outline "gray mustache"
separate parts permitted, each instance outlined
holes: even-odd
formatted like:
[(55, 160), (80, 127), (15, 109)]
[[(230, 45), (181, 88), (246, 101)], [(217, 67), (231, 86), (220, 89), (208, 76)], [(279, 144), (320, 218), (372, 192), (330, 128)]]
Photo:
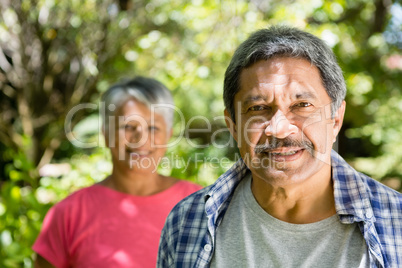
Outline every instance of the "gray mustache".
[(301, 141), (288, 138), (284, 138), (286, 139), (273, 139), (268, 143), (257, 145), (255, 146), (254, 150), (257, 154), (269, 151), (280, 148), (287, 147), (299, 147), (304, 148), (310, 151), (312, 151), (314, 147), (313, 146), (312, 142), (306, 139)]

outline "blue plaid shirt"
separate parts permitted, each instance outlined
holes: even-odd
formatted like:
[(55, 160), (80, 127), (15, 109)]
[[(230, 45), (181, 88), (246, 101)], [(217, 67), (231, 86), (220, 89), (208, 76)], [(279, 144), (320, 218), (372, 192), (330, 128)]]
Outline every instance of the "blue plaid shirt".
[[(402, 267), (402, 195), (369, 177), (356, 171), (345, 162), (336, 152), (332, 150), (332, 171), (336, 211), (342, 224), (357, 223), (367, 244), (371, 267)], [(172, 211), (168, 217), (161, 236), (157, 267), (209, 267), (213, 255), (217, 228), (222, 220), (229, 205), (235, 189), (240, 181), (250, 171), (241, 159), (218, 179), (214, 184), (195, 193), (180, 202)]]

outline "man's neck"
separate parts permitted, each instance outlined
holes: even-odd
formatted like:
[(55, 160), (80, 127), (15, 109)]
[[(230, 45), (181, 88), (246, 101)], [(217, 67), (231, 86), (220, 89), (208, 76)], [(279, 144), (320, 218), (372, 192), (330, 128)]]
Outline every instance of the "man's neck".
[(303, 224), (316, 222), (328, 218), (336, 213), (331, 174), (323, 178), (316, 178), (309, 180), (303, 181), (303, 183), (284, 186), (275, 186), (270, 184), (266, 181), (259, 178), (253, 178), (251, 189), (254, 196), (259, 205), (268, 213), (272, 216), (283, 221), (296, 224)]

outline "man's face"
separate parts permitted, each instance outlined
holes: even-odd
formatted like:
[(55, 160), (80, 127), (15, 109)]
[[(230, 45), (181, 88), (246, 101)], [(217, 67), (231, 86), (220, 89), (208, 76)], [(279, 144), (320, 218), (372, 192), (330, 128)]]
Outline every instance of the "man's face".
[(115, 119), (115, 128), (111, 128), (105, 135), (107, 146), (111, 149), (113, 164), (116, 168), (131, 169), (137, 172), (144, 172), (155, 171), (157, 165), (166, 152), (166, 145), (171, 135), (167, 128), (166, 123), (163, 116), (150, 110), (147, 106), (140, 102), (133, 100), (129, 100), (117, 111)]
[[(306, 59), (280, 57), (264, 61), (260, 61), (242, 71), (240, 78), (240, 90), (234, 97), (236, 124), (228, 119), (227, 124), (238, 144), (241, 156), (252, 172), (254, 177), (260, 178), (271, 184), (282, 186), (304, 181), (314, 176), (330, 176), (330, 153), (342, 123), (345, 106), (344, 102), (333, 118), (331, 116), (331, 100), (322, 83), (319, 70)], [(225, 111), (227, 118), (229, 113)]]

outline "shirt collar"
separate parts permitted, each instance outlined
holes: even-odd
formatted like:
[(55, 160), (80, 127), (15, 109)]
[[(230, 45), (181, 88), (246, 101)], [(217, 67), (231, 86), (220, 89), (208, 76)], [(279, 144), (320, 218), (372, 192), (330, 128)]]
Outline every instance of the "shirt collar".
[(363, 221), (368, 222), (375, 222), (373, 211), (366, 185), (364, 182), (364, 175), (358, 172), (354, 169), (338, 154), (334, 150), (331, 153), (332, 176), (334, 188), (335, 204), (337, 213), (340, 217), (341, 222), (346, 223), (350, 223)]
[(241, 157), (229, 170), (219, 177), (215, 183), (211, 187), (204, 197), (206, 204), (206, 211), (207, 215), (213, 214), (220, 210), (222, 204), (230, 198), (238, 184), (247, 172), (250, 172)]

